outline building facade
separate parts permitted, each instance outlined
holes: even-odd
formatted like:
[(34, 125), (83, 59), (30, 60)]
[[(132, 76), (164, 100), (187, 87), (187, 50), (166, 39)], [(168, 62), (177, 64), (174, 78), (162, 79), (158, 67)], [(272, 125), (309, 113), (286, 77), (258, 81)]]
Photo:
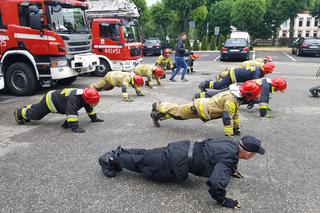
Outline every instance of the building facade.
[[(320, 23), (319, 19), (316, 19), (313, 17), (307, 12), (306, 13), (298, 14), (297, 18), (294, 21), (294, 37), (320, 37)], [(279, 38), (284, 37), (289, 37), (290, 20), (288, 20), (280, 26), (279, 34)]]

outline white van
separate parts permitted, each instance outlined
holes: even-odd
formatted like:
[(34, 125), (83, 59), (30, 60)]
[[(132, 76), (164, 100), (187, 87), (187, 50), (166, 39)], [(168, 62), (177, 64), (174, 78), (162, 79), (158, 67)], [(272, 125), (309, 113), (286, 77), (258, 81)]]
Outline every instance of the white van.
[(250, 36), (248, 32), (242, 32), (238, 31), (236, 32), (232, 32), (230, 36), (230, 38), (241, 38), (245, 39), (248, 43), (249, 45), (250, 43)]

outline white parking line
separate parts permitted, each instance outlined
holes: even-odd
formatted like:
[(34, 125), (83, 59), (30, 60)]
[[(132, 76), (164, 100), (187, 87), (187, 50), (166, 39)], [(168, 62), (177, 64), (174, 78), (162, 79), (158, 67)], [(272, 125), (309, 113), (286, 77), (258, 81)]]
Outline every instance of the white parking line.
[(255, 56), (256, 54), (254, 50), (253, 53), (252, 60), (255, 60)]
[(295, 61), (297, 60), (288, 54), (284, 52), (282, 53), (291, 59), (291, 60)]
[(220, 57), (220, 55), (213, 60), (216, 61), (220, 58)]

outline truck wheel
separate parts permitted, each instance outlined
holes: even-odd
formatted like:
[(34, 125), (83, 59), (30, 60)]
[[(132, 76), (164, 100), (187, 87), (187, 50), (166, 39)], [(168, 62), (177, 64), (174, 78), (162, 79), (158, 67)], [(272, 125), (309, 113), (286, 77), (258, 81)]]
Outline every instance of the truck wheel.
[(23, 96), (30, 95), (34, 94), (39, 85), (39, 81), (36, 78), (35, 72), (34, 71), (28, 64), (20, 62), (18, 62), (9, 66), (5, 75), (6, 83), (10, 92), (15, 95), (19, 95)]
[(96, 70), (94, 72), (97, 77), (104, 77), (110, 70), (111, 72), (111, 69), (109, 63), (103, 59), (100, 59), (100, 65), (96, 67)]
[(76, 82), (77, 76), (72, 76), (74, 77), (71, 77), (63, 79), (58, 80), (54, 81), (59, 85), (64, 86), (71, 85), (75, 80)]

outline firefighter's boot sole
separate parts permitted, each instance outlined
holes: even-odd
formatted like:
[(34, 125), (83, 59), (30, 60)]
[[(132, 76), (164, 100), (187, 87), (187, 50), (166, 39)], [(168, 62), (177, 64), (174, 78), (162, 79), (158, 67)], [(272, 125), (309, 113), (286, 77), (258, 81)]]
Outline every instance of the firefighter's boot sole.
[(160, 126), (159, 120), (158, 113), (154, 111), (153, 110), (150, 114), (151, 117), (154, 125), (155, 127), (159, 128)]
[(116, 177), (116, 171), (112, 166), (110, 162), (111, 159), (109, 154), (107, 154), (109, 153), (105, 154), (98, 159), (100, 165), (102, 170), (103, 174), (108, 177)]

